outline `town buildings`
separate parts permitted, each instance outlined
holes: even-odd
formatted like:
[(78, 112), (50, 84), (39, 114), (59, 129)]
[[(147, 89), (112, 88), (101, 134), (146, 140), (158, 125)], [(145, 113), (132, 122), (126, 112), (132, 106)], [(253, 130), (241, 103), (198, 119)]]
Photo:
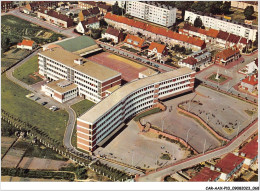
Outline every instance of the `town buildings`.
[[(245, 159), (243, 166), (246, 169), (252, 168), (252, 166), (254, 163), (258, 163), (257, 158), (258, 160), (258, 136), (256, 136), (239, 151), (240, 156)], [(255, 168), (254, 170), (256, 170)]]
[(202, 66), (204, 67), (208, 64), (210, 63), (211, 59), (211, 53), (204, 49), (205, 50), (203, 50), (196, 52), (193, 53), (187, 57), (187, 58), (180, 61), (177, 63), (182, 67), (187, 67), (193, 70), (195, 70), (201, 68)]
[(42, 8), (54, 7), (58, 6), (58, 1), (34, 1), (36, 2), (31, 2), (26, 4), (25, 8), (27, 13), (32, 12), (39, 11), (37, 10), (41, 7)]
[(124, 29), (128, 32), (132, 34), (137, 34), (138, 32), (142, 34), (147, 38), (150, 38), (155, 41), (161, 41), (168, 44), (173, 46), (177, 44), (186, 48), (190, 48), (194, 51), (202, 50), (202, 49), (206, 48), (206, 46), (205, 41), (202, 40), (198, 38), (192, 37), (182, 34), (177, 33), (170, 30), (152, 25), (139, 21), (138, 21), (121, 16), (116, 15), (109, 13), (104, 16), (107, 23), (111, 25), (120, 30), (120, 29)]
[(131, 118), (135, 115), (144, 110), (154, 107), (158, 104), (158, 99), (161, 99), (169, 97), (193, 90), (194, 86), (195, 72), (186, 67), (179, 69), (145, 78), (129, 83), (114, 91), (111, 95), (107, 97), (98, 104), (97, 104), (81, 116), (77, 118), (77, 147), (86, 151), (92, 152), (97, 148), (98, 144), (108, 136), (126, 120)]
[(79, 8), (84, 9), (88, 9), (96, 7), (98, 7), (100, 11), (100, 14), (105, 15), (106, 13), (111, 11), (112, 10), (110, 5), (108, 5), (104, 2), (100, 2), (88, 1), (79, 1), (78, 6)]
[(104, 34), (102, 34), (102, 38), (112, 39), (113, 42), (116, 43), (122, 42), (124, 39), (124, 33), (123, 35), (122, 31), (116, 29), (111, 27), (108, 27)]
[(173, 7), (166, 5), (161, 2), (147, 1), (126, 1), (126, 13), (138, 18), (151, 22), (167, 27), (169, 27), (173, 25), (176, 21), (176, 15), (177, 9)]
[(160, 60), (160, 58), (161, 60), (163, 56), (167, 55), (168, 51), (165, 45), (160, 44), (158, 43), (152, 42), (149, 47), (148, 50), (148, 56), (155, 55), (156, 58)]
[(55, 47), (39, 53), (38, 52), (39, 74), (48, 79), (56, 81), (57, 80), (64, 79), (77, 85), (79, 95), (96, 103), (102, 100), (105, 96), (105, 91), (113, 86), (121, 84), (121, 74), (113, 70), (106, 67), (90, 61), (83, 58), (73, 53), (63, 49), (64, 48)]
[(97, 7), (92, 7), (94, 8), (86, 9), (81, 10), (78, 16), (79, 16), (79, 21), (83, 21), (89, 19), (87, 18), (96, 17), (100, 15), (100, 12), (98, 7)]
[(235, 34), (235, 35), (243, 37), (250, 40), (255, 41), (256, 39), (257, 28), (254, 27), (250, 25), (245, 24), (241, 24), (237, 22), (220, 17), (214, 16), (210, 14), (211, 15), (204, 15), (186, 10), (184, 20), (194, 24), (195, 19), (198, 17), (202, 20), (203, 25), (208, 28), (216, 29), (217, 30), (221, 30), (225, 32)]
[(257, 74), (251, 74), (247, 76), (241, 81), (241, 85), (240, 88), (241, 88), (250, 92), (251, 93), (252, 93), (256, 90), (258, 90), (258, 79)]
[(228, 48), (222, 51), (217, 53), (213, 60), (215, 64), (217, 64), (225, 66), (234, 61), (238, 60), (241, 56), (240, 51), (234, 46), (235, 47)]
[(33, 50), (37, 45), (34, 41), (30, 40), (24, 39), (22, 42), (17, 44), (17, 48), (31, 50)]
[(53, 10), (50, 10), (42, 8), (37, 12), (37, 17), (45, 20), (50, 23), (55, 24), (61, 27), (68, 28), (72, 26), (73, 26), (73, 19), (72, 19), (68, 16), (61, 14), (60, 13)]
[(8, 10), (13, 8), (13, 1), (1, 1), (1, 11), (8, 11)]
[(100, 22), (98, 18), (97, 17), (93, 17), (91, 18), (87, 18), (86, 20), (79, 22), (77, 26), (76, 27), (77, 32), (84, 34), (88, 32), (90, 28), (91, 29), (98, 29), (100, 26)]
[(242, 9), (244, 9), (248, 6), (252, 6), (254, 7), (254, 11), (257, 12), (258, 12), (258, 1), (231, 1), (231, 7)]
[(214, 171), (207, 167), (204, 167), (201, 171), (189, 180), (191, 182), (216, 182), (218, 181), (221, 174), (220, 172)]

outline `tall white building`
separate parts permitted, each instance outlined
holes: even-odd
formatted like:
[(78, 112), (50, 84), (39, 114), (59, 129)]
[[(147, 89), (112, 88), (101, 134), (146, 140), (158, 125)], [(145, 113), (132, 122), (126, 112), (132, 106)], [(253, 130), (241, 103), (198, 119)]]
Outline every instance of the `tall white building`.
[(176, 15), (177, 9), (173, 7), (162, 4), (158, 2), (150, 1), (141, 1), (143, 2), (135, 1), (127, 1), (126, 4), (126, 13), (131, 15), (132, 16), (158, 24), (163, 26), (168, 27), (172, 26), (176, 21)]
[(212, 28), (218, 30), (220, 30), (237, 35), (248, 39), (254, 41), (256, 38), (257, 29), (251, 25), (243, 24), (230, 20), (225, 19), (221, 17), (217, 17), (212, 15), (204, 15), (196, 13), (189, 11), (185, 11), (185, 15), (184, 20), (194, 24), (195, 19), (199, 16), (202, 21), (203, 25), (208, 28)]

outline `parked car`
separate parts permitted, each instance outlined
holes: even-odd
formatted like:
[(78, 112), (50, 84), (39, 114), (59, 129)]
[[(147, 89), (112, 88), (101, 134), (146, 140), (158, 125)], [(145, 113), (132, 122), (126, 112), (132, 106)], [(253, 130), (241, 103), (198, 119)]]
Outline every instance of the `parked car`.
[(31, 93), (25, 96), (28, 98), (30, 98), (34, 96), (34, 95), (35, 94)]
[(42, 102), (42, 105), (45, 105), (49, 102)]
[(42, 99), (40, 97), (36, 97), (35, 100), (36, 101)]

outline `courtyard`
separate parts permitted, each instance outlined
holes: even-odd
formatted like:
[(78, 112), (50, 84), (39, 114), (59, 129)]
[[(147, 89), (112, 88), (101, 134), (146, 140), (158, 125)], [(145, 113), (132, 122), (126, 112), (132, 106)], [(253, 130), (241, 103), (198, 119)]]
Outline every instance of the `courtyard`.
[[(140, 134), (140, 130), (135, 122), (133, 120), (129, 122), (127, 127), (115, 138), (104, 147), (99, 147), (95, 152), (94, 150), (95, 155), (100, 155), (109, 158), (138, 167), (145, 169), (152, 169), (172, 163), (187, 157), (188, 152), (184, 150), (178, 145), (152, 135), (147, 136), (142, 134)], [(167, 159), (167, 155), (170, 156), (170, 160), (165, 160)]]

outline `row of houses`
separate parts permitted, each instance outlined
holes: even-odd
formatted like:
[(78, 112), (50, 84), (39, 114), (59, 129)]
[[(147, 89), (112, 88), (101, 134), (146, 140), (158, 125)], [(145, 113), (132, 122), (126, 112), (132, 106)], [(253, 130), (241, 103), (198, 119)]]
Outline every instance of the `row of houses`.
[(95, 8), (95, 7), (99, 8), (100, 12), (100, 14), (104, 15), (111, 11), (112, 11), (112, 7), (111, 6), (106, 4), (105, 2), (97, 1), (98, 2), (92, 1), (79, 1), (78, 3), (78, 7), (82, 9), (88, 9)]
[(57, 1), (34, 1), (36, 2), (31, 2), (27, 4), (26, 4), (25, 8), (27, 11), (28, 12), (33, 12), (37, 11), (42, 7), (46, 8), (50, 8), (57, 7), (59, 2)]
[(231, 181), (235, 178), (238, 177), (242, 170), (245, 169), (253, 168), (253, 170), (255, 170), (253, 166), (253, 165), (257, 163), (258, 153), (258, 136), (256, 136), (256, 137), (244, 146), (240, 151), (233, 154), (234, 153), (229, 153), (219, 161), (218, 161), (216, 165), (210, 167), (210, 168), (206, 167), (201, 170), (201, 171), (189, 180), (189, 181), (194, 182), (204, 182), (209, 181), (213, 182), (222, 181)]
[(182, 34), (177, 33), (170, 30), (169, 29), (156, 26), (132, 19), (127, 18), (123, 16), (121, 16), (115, 15), (111, 13), (107, 13), (104, 18), (107, 23), (119, 29), (123, 29), (133, 34), (137, 34), (138, 32), (142, 34), (147, 38), (150, 38), (155, 41), (162, 41), (170, 45), (175, 45), (177, 44), (184, 47), (192, 49), (194, 51), (200, 50), (205, 48), (206, 46), (205, 41), (200, 39), (201, 38), (192, 37)]
[(224, 48), (228, 48), (233, 46), (236, 45), (239, 50), (242, 51), (244, 47), (245, 47), (252, 42), (251, 41), (243, 37), (230, 33), (219, 30), (211, 29), (208, 30), (195, 27), (189, 24), (185, 24), (183, 28), (181, 29), (179, 29), (179, 33), (182, 34), (188, 35), (189, 36), (198, 37), (205, 41), (206, 43), (215, 44), (220, 46)]
[(68, 28), (72, 26), (73, 26), (73, 19), (66, 15), (64, 15), (60, 13), (53, 10), (49, 10), (45, 8), (40, 8), (37, 13), (37, 17), (45, 20), (50, 23), (55, 24), (61, 27)]
[(194, 20), (195, 22), (196, 18), (200, 18), (202, 22), (205, 27), (210, 28), (217, 30), (221, 30), (227, 32), (253, 41), (257, 39), (256, 38), (257, 28), (252, 26), (252, 25), (243, 24), (230, 20), (210, 14), (203, 14), (198, 12), (194, 12), (186, 10), (185, 13), (184, 20), (192, 24), (194, 24)]

